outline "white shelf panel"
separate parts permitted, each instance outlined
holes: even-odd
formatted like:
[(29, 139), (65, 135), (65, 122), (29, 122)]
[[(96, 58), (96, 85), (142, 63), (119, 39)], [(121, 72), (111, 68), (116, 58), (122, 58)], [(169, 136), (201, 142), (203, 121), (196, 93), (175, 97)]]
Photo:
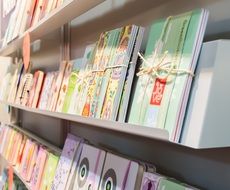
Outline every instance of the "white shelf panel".
[(114, 131), (122, 132), (125, 133), (144, 137), (165, 141), (169, 141), (169, 135), (167, 131), (163, 129), (153, 128), (136, 125), (131, 124), (127, 123), (122, 123), (114, 121), (104, 120), (86, 117), (70, 114), (69, 114), (54, 112), (43, 110), (31, 108), (19, 105), (8, 103), (4, 101), (0, 101), (0, 103), (2, 103), (13, 107), (19, 109), (30, 112), (52, 117), (66, 120), (88, 125), (102, 128)]
[(38, 39), (52, 31), (60, 27), (64, 24), (79, 16), (88, 11), (92, 8), (104, 1), (105, 0), (67, 0), (64, 4), (52, 11), (52, 12), (42, 19), (41, 19), (37, 25), (33, 26), (27, 30), (27, 31), (4, 47), (0, 50), (0, 56), (4, 56), (8, 55), (12, 53), (22, 46), (23, 39), (26, 33), (29, 32), (30, 34), (31, 42), (33, 42)]

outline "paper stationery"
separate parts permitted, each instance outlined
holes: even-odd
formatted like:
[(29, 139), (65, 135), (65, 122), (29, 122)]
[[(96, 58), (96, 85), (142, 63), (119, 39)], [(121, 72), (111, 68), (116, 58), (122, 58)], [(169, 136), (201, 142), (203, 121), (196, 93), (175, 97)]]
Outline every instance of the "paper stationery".
[(170, 140), (178, 141), (177, 135), (181, 128), (183, 118), (189, 92), (189, 88), (200, 49), (207, 20), (207, 11), (203, 10), (196, 10), (175, 16), (171, 16), (166, 19), (164, 19), (154, 22), (150, 29), (149, 36), (145, 52), (145, 56), (139, 55), (142, 61), (142, 65), (138, 74), (138, 79), (134, 96), (131, 106), (131, 110), (129, 118), (129, 122), (131, 123), (144, 125), (150, 127), (155, 127), (165, 129), (169, 132)]
[(67, 92), (69, 81), (70, 75), (71, 77), (71, 72), (73, 67), (73, 63), (72, 62), (68, 62), (66, 65), (66, 67), (63, 79), (61, 86), (61, 87), (57, 103), (56, 110), (57, 112), (61, 112), (64, 104), (65, 98)]
[(65, 189), (67, 184), (68, 178), (70, 174), (71, 168), (72, 167), (76, 152), (78, 147), (81, 140), (77, 137), (73, 135), (70, 134), (69, 133), (65, 142), (63, 150), (58, 164), (53, 182), (51, 188), (53, 190), (61, 190)]
[(164, 178), (160, 175), (155, 173), (144, 172), (142, 180), (142, 182), (140, 190), (157, 190), (158, 188), (159, 183), (160, 179)]
[(127, 190), (135, 189), (135, 184), (138, 173), (139, 168), (139, 164), (133, 161), (114, 155), (110, 153), (107, 153), (105, 162), (99, 188), (101, 190), (106, 189)]
[(41, 181), (44, 170), (45, 165), (47, 158), (47, 154), (48, 154), (46, 149), (42, 147), (40, 147), (39, 150), (36, 160), (36, 161), (33, 171), (30, 183), (31, 188), (34, 190), (40, 190)]
[(82, 190), (88, 189), (97, 190), (99, 186), (100, 178), (102, 171), (105, 158), (105, 151), (99, 149), (91, 146), (89, 145), (84, 144), (83, 147), (80, 159), (79, 164), (76, 171), (77, 171), (76, 177), (73, 189), (77, 189)]
[(59, 159), (59, 157), (51, 153), (48, 153), (48, 157), (46, 162), (43, 174), (41, 185), (40, 189), (43, 190), (51, 190), (51, 186), (53, 181), (56, 169)]
[(27, 102), (27, 106), (34, 108), (36, 108), (38, 103), (39, 98), (42, 86), (44, 78), (44, 72), (40, 71), (36, 71), (34, 74), (33, 78), (32, 85), (29, 95), (28, 101)]

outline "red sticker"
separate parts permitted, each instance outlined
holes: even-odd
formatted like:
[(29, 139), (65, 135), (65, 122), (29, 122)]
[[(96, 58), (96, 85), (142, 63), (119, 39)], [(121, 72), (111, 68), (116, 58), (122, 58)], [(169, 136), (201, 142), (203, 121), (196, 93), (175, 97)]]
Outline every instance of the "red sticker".
[(151, 100), (150, 99), (150, 104), (155, 105), (160, 105), (163, 97), (164, 91), (166, 84), (166, 80), (156, 79), (152, 93)]
[(29, 69), (30, 59), (30, 34), (28, 33), (26, 33), (23, 41), (23, 61), (25, 70), (27, 71), (28, 67)]

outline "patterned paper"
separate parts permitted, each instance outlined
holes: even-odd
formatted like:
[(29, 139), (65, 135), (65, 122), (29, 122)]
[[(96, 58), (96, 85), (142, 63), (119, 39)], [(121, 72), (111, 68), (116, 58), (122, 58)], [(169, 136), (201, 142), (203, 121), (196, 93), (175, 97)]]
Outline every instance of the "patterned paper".
[(77, 148), (80, 142), (78, 137), (77, 139), (77, 137), (70, 134), (68, 134), (59, 162), (57, 168), (55, 175), (54, 180), (51, 187), (52, 190), (61, 190), (65, 189), (70, 172), (73, 162)]

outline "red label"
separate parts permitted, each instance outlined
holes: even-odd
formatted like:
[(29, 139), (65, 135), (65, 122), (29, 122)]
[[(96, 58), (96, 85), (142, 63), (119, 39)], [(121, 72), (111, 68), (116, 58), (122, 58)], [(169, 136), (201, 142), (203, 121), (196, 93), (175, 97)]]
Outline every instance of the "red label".
[(153, 89), (151, 98), (150, 103), (150, 104), (155, 105), (160, 105), (162, 100), (164, 91), (166, 84), (166, 80), (156, 79)]

